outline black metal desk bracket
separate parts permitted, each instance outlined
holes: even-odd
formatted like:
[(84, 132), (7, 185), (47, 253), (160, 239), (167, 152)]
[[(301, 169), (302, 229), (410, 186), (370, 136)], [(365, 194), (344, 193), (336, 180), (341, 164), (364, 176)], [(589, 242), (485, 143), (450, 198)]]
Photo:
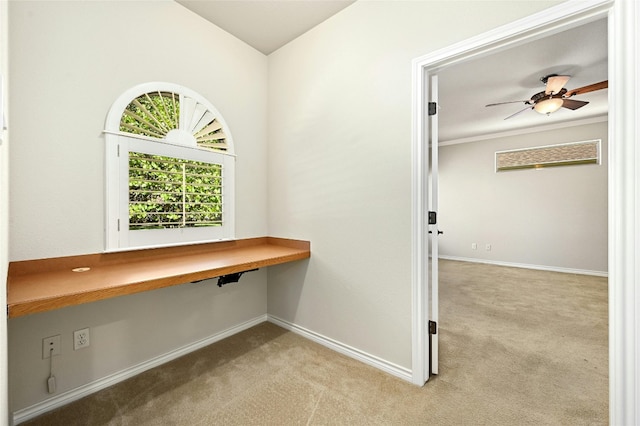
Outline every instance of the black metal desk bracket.
[(246, 271), (235, 273), (224, 275), (219, 277), (217, 283), (218, 287), (221, 287), (226, 284), (238, 282), (240, 278), (244, 273), (249, 272), (256, 271), (259, 269), (257, 268)]

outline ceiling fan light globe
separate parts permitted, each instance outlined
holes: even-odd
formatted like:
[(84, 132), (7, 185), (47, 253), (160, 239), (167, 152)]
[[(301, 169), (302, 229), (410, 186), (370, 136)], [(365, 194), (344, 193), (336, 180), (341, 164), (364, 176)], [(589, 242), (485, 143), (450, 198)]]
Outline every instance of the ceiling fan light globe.
[(550, 99), (545, 99), (540, 101), (535, 104), (534, 108), (538, 113), (543, 114), (549, 114), (554, 112), (561, 108), (563, 104), (563, 99), (559, 98), (552, 98)]

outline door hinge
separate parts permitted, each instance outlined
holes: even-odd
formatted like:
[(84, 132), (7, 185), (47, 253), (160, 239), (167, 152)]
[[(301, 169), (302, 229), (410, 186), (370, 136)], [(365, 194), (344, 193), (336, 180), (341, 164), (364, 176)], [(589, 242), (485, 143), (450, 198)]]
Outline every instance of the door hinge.
[(117, 219), (117, 231), (120, 232), (120, 219)]
[(434, 211), (429, 211), (428, 214), (428, 224), (431, 225), (436, 224), (437, 222), (437, 213)]
[(431, 319), (428, 323), (429, 327), (429, 334), (434, 335), (432, 334), (437, 334), (437, 324), (435, 321), (431, 321)]
[(436, 102), (428, 102), (428, 115), (431, 116), (436, 115), (437, 111), (437, 106)]

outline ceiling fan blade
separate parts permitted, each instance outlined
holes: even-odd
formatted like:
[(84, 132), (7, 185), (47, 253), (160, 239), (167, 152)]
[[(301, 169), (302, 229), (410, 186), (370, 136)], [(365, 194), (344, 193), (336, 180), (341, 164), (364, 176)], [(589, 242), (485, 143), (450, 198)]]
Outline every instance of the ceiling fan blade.
[(590, 85), (568, 91), (565, 95), (566, 98), (574, 96), (578, 94), (581, 94), (608, 88), (608, 80), (606, 80), (601, 82), (592, 84)]
[(529, 104), (530, 100), (522, 100), (518, 101), (512, 101), (496, 103), (488, 104), (484, 106), (486, 107), (490, 107), (499, 105), (515, 103), (519, 103), (521, 102), (527, 104)]
[(558, 94), (569, 80), (571, 76), (561, 75), (557, 75), (555, 76), (551, 76), (547, 78), (545, 94)]
[(526, 108), (519, 111), (505, 118), (504, 120), (510, 119), (511, 118), (522, 113), (523, 112), (528, 110), (533, 109), (533, 106), (527, 106)]
[(588, 104), (589, 102), (570, 99), (564, 99), (563, 102), (562, 107), (567, 108), (573, 110), (575, 110), (584, 106)]

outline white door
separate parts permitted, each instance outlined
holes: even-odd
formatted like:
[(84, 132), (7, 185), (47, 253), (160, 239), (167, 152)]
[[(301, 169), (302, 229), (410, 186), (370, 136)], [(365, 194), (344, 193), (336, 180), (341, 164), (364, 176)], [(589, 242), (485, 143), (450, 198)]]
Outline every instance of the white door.
[(421, 386), (428, 381), (431, 374), (438, 374), (439, 368), (438, 329), (438, 238), (440, 233), (437, 226), (438, 182), (438, 118), (437, 114), (438, 86), (437, 76), (428, 75), (424, 67), (415, 67), (413, 76), (414, 98), (414, 127), (412, 151), (412, 173), (414, 178), (412, 188), (412, 228), (415, 232), (412, 242), (413, 253), (412, 260), (412, 332), (413, 336), (412, 351), (412, 382)]
[(428, 201), (429, 218), (428, 223), (430, 242), (429, 247), (430, 267), (431, 277), (428, 295), (429, 301), (429, 319), (428, 323), (429, 349), (429, 374), (438, 374), (439, 355), (438, 346), (438, 301), (439, 288), (438, 277), (438, 243), (439, 235), (443, 233), (438, 228), (438, 101), (438, 75), (432, 75), (429, 79), (430, 98), (428, 106), (429, 150), (429, 168)]

